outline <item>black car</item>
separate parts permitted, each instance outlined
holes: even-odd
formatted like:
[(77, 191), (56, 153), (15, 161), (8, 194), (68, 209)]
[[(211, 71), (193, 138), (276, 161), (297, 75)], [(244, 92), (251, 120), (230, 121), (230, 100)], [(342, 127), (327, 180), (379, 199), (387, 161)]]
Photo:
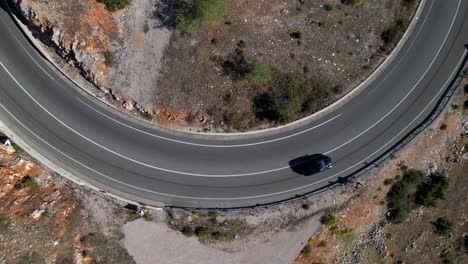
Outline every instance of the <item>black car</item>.
[(313, 155), (307, 155), (294, 159), (289, 162), (290, 167), (293, 171), (297, 173), (305, 176), (309, 176), (333, 168), (332, 160), (330, 157), (320, 154), (315, 154)]

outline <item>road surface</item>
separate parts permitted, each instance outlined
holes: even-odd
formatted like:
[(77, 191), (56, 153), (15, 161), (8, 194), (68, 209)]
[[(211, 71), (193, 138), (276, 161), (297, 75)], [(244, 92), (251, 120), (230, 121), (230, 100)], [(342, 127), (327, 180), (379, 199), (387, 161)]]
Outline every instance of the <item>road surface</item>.
[[(459, 69), (466, 54), (464, 44), (468, 44), (468, 0), (430, 1), (419, 18), (415, 30), (390, 66), (360, 94), (330, 113), (297, 128), (253, 136), (244, 136), (231, 138), (208, 135), (202, 136), (170, 132), (147, 126), (133, 119), (125, 118), (90, 96), (86, 96), (49, 66), (27, 40), (4, 8), (0, 9), (0, 120), (31, 149), (54, 164), (90, 184), (128, 199), (146, 203), (193, 207), (238, 207), (272, 202), (311, 192), (341, 177), (345, 177), (360, 169), (387, 150), (427, 117)], [(287, 162), (306, 154), (324, 154), (335, 160), (333, 169), (308, 177), (296, 174), (289, 166)]]

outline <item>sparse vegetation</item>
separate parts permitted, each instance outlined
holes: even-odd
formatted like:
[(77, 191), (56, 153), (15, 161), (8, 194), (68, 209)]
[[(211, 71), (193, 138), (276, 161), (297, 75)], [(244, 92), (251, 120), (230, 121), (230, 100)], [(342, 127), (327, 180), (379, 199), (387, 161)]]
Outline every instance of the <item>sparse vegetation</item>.
[(417, 204), (427, 207), (436, 207), (438, 199), (444, 199), (449, 186), (449, 178), (442, 174), (436, 173), (437, 174), (430, 175), (428, 180), (421, 185), (418, 189), (415, 200)]
[(408, 213), (413, 209), (415, 205), (414, 200), (414, 195), (417, 189), (417, 186), (424, 181), (424, 177), (423, 172), (411, 170), (407, 170), (401, 180), (398, 180), (391, 188), (387, 196), (389, 212), (387, 219), (393, 223), (400, 223), (406, 220)]
[(352, 230), (347, 228), (343, 228), (345, 229), (340, 229), (333, 231), (333, 235), (337, 236), (338, 237), (343, 239), (349, 237), (351, 234)]
[(16, 187), (21, 188), (33, 188), (37, 186), (37, 184), (34, 180), (34, 179), (29, 176), (26, 176), (22, 178), (22, 179), (17, 182)]
[(337, 228), (337, 227), (339, 223), (338, 218), (335, 216), (330, 214), (326, 214), (328, 215), (323, 216), (321, 220), (322, 224), (326, 226), (329, 229), (333, 229)]
[(202, 227), (198, 227), (200, 228), (197, 228), (195, 232), (196, 236), (200, 239), (205, 239), (210, 237), (211, 236), (211, 232), (210, 232), (206, 229)]
[(268, 63), (267, 63), (262, 59), (256, 59), (252, 64), (248, 74), (247, 73), (247, 78), (252, 82), (257, 84), (260, 83), (264, 83), (270, 81), (272, 78), (273, 73), (272, 69)]
[(226, 11), (226, 5), (225, 0), (195, 0), (191, 9), (186, 13), (177, 17), (178, 22), (177, 23), (176, 28), (181, 31), (185, 33), (189, 33), (193, 31), (197, 23), (202, 24), (200, 25), (205, 26), (212, 21), (219, 18), (224, 16)]
[(449, 179), (444, 174), (438, 173), (433, 174), (426, 178), (421, 171), (407, 170), (402, 179), (397, 181), (391, 188), (387, 195), (387, 199), (389, 212), (387, 219), (391, 222), (396, 224), (401, 223), (406, 219), (409, 212), (417, 206), (434, 207), (437, 205), (437, 201), (444, 198), (449, 185)]
[(254, 111), (257, 118), (263, 120), (275, 121), (281, 124), (289, 122), (304, 114), (309, 114), (318, 110), (327, 104), (328, 93), (323, 83), (318, 83), (315, 85), (310, 85), (301, 77), (296, 75), (283, 73), (273, 69), (273, 76), (271, 81), (266, 84), (270, 87), (269, 91), (260, 94), (254, 98)]
[(435, 232), (440, 235), (442, 235), (448, 237), (452, 234), (453, 230), (453, 224), (450, 220), (441, 217), (437, 219), (433, 224), (435, 228)]
[(129, 4), (129, 1), (127, 0), (97, 0), (97, 2), (105, 4), (107, 10), (112, 12), (123, 9)]

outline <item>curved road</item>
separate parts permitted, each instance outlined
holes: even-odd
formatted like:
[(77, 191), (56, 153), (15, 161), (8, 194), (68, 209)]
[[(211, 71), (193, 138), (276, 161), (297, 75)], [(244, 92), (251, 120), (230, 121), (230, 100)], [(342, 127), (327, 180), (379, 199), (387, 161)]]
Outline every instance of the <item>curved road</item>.
[[(154, 205), (160, 202), (166, 205), (201, 207), (230, 207), (247, 206), (289, 198), (315, 190), (340, 177), (344, 177), (358, 170), (387, 150), (421, 122), (429, 114), (460, 67), (466, 54), (464, 44), (468, 44), (468, 0), (430, 0), (418, 21), (416, 28), (400, 53), (388, 68), (360, 94), (329, 114), (298, 128), (256, 136), (248, 136), (229, 139), (212, 136), (194, 136), (177, 133), (168, 133), (126, 118), (79, 91), (48, 65), (40, 55), (33, 49), (4, 8), (0, 9), (0, 120), (30, 147), (54, 164), (93, 185), (126, 198)], [(333, 157), (334, 169), (309, 177), (296, 174), (287, 166), (290, 160), (304, 155), (320, 153)]]

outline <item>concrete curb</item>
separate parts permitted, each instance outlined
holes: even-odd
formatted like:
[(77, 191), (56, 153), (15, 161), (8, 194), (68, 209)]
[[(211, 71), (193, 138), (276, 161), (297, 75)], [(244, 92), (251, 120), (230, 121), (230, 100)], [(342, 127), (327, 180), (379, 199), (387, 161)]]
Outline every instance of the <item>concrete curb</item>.
[(80, 91), (92, 96), (100, 102), (105, 104), (113, 112), (126, 119), (132, 121), (149, 128), (155, 128), (161, 131), (173, 134), (195, 137), (204, 137), (208, 136), (212, 139), (221, 139), (219, 140), (245, 138), (249, 136), (253, 136), (257, 137), (267, 135), (288, 131), (308, 124), (332, 112), (345, 104), (358, 95), (363, 91), (385, 71), (401, 51), (404, 46), (413, 32), (426, 5), (429, 0), (421, 0), (412, 20), (408, 26), (404, 34), (396, 46), (383, 62), (377, 68), (374, 72), (356, 87), (344, 96), (325, 108), (311, 115), (282, 126), (253, 131), (234, 133), (221, 133), (199, 132), (165, 128), (136, 116), (133, 116), (128, 113), (118, 110), (115, 106), (104, 99), (104, 93), (97, 88), (93, 90), (86, 88), (73, 78), (66, 73), (54, 59), (50, 57), (43, 47), (43, 44), (33, 37), (27, 26), (22, 23), (18, 17), (10, 10), (12, 16), (23, 32), (54, 68), (57, 70), (76, 86)]

